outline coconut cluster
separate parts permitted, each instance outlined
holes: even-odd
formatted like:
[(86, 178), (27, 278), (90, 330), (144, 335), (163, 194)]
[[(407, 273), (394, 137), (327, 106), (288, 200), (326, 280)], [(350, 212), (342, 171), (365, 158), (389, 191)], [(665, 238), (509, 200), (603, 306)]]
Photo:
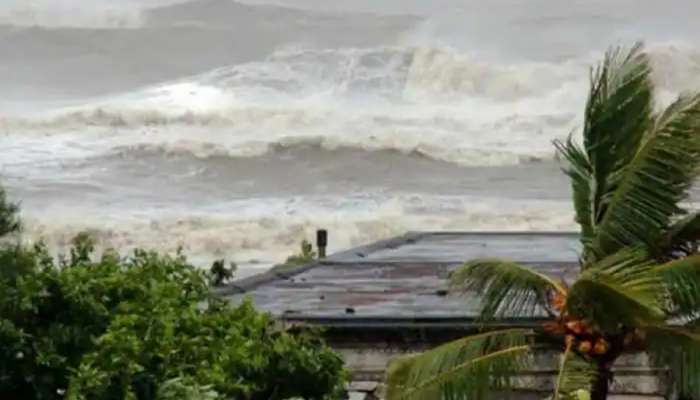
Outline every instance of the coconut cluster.
[(566, 347), (572, 349), (582, 355), (594, 357), (602, 357), (609, 353), (614, 343), (618, 350), (624, 349), (627, 350), (638, 348), (643, 345), (645, 339), (645, 335), (644, 331), (638, 329), (628, 330), (621, 334), (616, 334), (612, 336), (606, 335), (593, 325), (587, 321), (572, 317), (566, 310), (567, 292), (555, 292), (552, 297), (550, 303), (559, 314), (556, 320), (545, 324), (545, 331), (554, 334), (563, 336)]
[(579, 320), (573, 320), (563, 323), (566, 331), (565, 342), (568, 347), (574, 349), (579, 353), (585, 355), (595, 355), (600, 356), (605, 354), (609, 351), (611, 346), (609, 341), (602, 335), (594, 330), (586, 322)]

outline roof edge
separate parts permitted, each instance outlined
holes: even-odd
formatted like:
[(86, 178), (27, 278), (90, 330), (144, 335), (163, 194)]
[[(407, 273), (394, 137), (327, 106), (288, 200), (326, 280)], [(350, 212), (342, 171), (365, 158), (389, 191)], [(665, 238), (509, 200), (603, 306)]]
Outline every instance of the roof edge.
[[(410, 231), (404, 234), (378, 241), (332, 254), (326, 258), (307, 264), (296, 266), (281, 264), (273, 267), (269, 270), (249, 277), (234, 281), (221, 288), (216, 289), (215, 293), (222, 296), (227, 296), (245, 293), (262, 285), (278, 279), (286, 279), (320, 266), (331, 264), (344, 264), (343, 258), (351, 257), (359, 257), (363, 258), (375, 251), (388, 248), (394, 248), (407, 243), (412, 243), (428, 236), (459, 235), (498, 236), (549, 236), (553, 235), (560, 236), (578, 236), (578, 232), (570, 231)], [(443, 264), (452, 264), (464, 262), (464, 260), (452, 262), (439, 262)], [(354, 260), (350, 263), (363, 263), (363, 261)], [(428, 262), (424, 260), (420, 262)]]
[(404, 328), (419, 329), (481, 329), (485, 328), (490, 329), (516, 328), (531, 329), (541, 327), (542, 322), (548, 321), (546, 318), (516, 318), (502, 319), (490, 322), (486, 322), (478, 318), (445, 316), (425, 317), (421, 318), (399, 317), (395, 318), (389, 317), (377, 317), (319, 316), (282, 316), (278, 318), (283, 324), (292, 326), (301, 325), (316, 325), (324, 328), (361, 329), (400, 329)]

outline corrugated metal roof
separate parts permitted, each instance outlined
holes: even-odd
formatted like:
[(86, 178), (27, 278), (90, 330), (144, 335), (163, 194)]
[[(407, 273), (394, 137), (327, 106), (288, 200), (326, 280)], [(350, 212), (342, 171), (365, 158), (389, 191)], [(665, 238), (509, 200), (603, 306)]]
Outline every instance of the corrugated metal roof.
[(546, 274), (568, 280), (574, 277), (577, 270), (579, 249), (578, 235), (571, 233), (481, 233), (459, 232), (425, 232), (412, 233), (333, 255), (318, 263), (291, 269), (280, 269), (234, 283), (223, 294), (236, 301), (247, 295), (252, 297), (259, 308), (288, 321), (323, 321), (323, 324), (356, 322), (364, 324), (407, 321), (412, 324), (454, 321), (469, 322), (477, 316), (479, 300), (478, 294), (459, 296), (448, 293), (448, 274), (467, 260), (482, 257), (498, 257), (526, 263)]

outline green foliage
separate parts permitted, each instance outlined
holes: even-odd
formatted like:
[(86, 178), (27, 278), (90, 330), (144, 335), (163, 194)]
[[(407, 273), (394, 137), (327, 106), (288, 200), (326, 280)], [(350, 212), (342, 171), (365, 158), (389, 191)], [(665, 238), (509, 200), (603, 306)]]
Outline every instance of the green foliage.
[(668, 315), (683, 321), (695, 321), (700, 315), (700, 255), (696, 254), (687, 257), (671, 261), (655, 268), (656, 272), (660, 273), (666, 285), (665, 308)]
[(629, 248), (612, 255), (583, 271), (569, 291), (567, 303), (567, 310), (578, 319), (595, 322), (596, 326), (609, 333), (617, 332), (622, 327), (635, 327), (662, 322), (665, 316), (662, 309), (665, 287), (663, 277), (649, 260), (647, 252), (642, 249)]
[(649, 327), (647, 340), (650, 354), (660, 367), (670, 368), (672, 376), (678, 387), (680, 398), (689, 400), (700, 398), (700, 337), (696, 330), (687, 328), (666, 326)]
[(231, 262), (227, 268), (225, 260), (217, 260), (213, 262), (213, 263), (209, 271), (209, 278), (211, 285), (216, 286), (220, 286), (231, 280), (234, 276), (237, 269), (237, 265), (235, 263)]
[(20, 228), (20, 223), (18, 215), (19, 209), (18, 205), (9, 201), (4, 189), (0, 187), (0, 237), (18, 231)]
[(419, 355), (397, 359), (390, 365), (387, 382), (387, 400), (458, 399), (467, 399), (479, 400), (487, 398), (491, 390), (508, 389), (511, 376), (528, 363), (530, 349), (529, 339), (530, 331), (514, 329), (510, 330), (485, 333), (464, 338), (444, 345)]
[(592, 247), (598, 255), (606, 255), (618, 250), (624, 246), (637, 245), (645, 245), (652, 252), (658, 252), (658, 242), (675, 217), (682, 216), (685, 212), (678, 204), (688, 197), (688, 191), (697, 175), (700, 163), (700, 96), (688, 96), (680, 98), (655, 119), (653, 127), (644, 138), (644, 142), (636, 151), (635, 156), (621, 173), (620, 184), (608, 204), (607, 211), (599, 225), (599, 234)]
[(546, 306), (551, 295), (555, 292), (563, 293), (564, 289), (560, 284), (547, 276), (512, 262), (495, 260), (475, 260), (467, 263), (463, 268), (457, 270), (451, 277), (452, 289), (458, 291), (470, 291), (481, 294), (481, 318), (486, 319), (491, 319), (495, 317), (533, 316), (542, 311)]
[(302, 265), (312, 263), (316, 259), (317, 253), (313, 250), (313, 246), (308, 240), (303, 240), (300, 246), (300, 253), (288, 257), (285, 263), (287, 265)]
[(566, 173), (571, 177), (577, 220), (581, 226), (584, 260), (590, 263), (615, 253), (626, 246), (646, 246), (652, 254), (663, 253), (659, 246), (670, 224), (685, 212), (678, 206), (688, 195), (688, 191), (700, 167), (700, 95), (685, 95), (658, 114), (654, 114), (650, 62), (638, 44), (627, 52), (618, 49), (609, 52), (604, 61), (594, 74), (585, 115), (583, 149), (570, 140), (565, 143), (556, 143), (561, 154), (570, 163)]
[[(621, 184), (621, 175), (635, 156), (638, 147), (651, 124), (653, 105), (651, 74), (648, 58), (639, 44), (627, 51), (618, 48), (609, 51), (601, 65), (593, 72), (590, 90), (584, 114), (583, 148), (576, 146), (571, 138), (566, 144), (556, 143), (562, 155), (571, 165), (567, 172), (572, 179), (572, 183), (577, 221), (581, 226), (585, 258), (604, 256), (619, 248), (617, 241), (622, 239), (600, 229), (611, 205), (611, 200)], [(614, 244), (599, 243), (602, 236)]]
[(214, 391), (209, 387), (202, 387), (195, 381), (191, 379), (175, 378), (163, 383), (158, 390), (156, 400), (216, 400), (219, 398), (219, 394)]
[(689, 255), (697, 252), (700, 239), (700, 213), (695, 212), (677, 221), (670, 226), (667, 231), (659, 242), (662, 254), (669, 254), (673, 256), (678, 256)]
[(566, 143), (555, 142), (562, 156), (569, 161), (570, 166), (566, 172), (572, 178), (573, 197), (577, 221), (581, 226), (585, 257), (597, 255), (593, 244), (600, 234), (598, 227), (604, 217), (609, 206), (610, 196), (619, 186), (619, 172), (628, 165), (649, 126), (653, 106), (652, 94), (651, 71), (647, 57), (639, 44), (628, 51), (621, 49), (614, 49), (607, 52), (603, 62), (592, 74), (590, 91), (584, 113), (583, 148), (577, 145), (571, 137)]
[(71, 241), (72, 245), (70, 252), (70, 265), (79, 265), (85, 263), (90, 263), (90, 258), (95, 249), (95, 241), (90, 234), (86, 232), (81, 232)]
[(341, 359), (320, 342), (318, 335), (310, 332), (293, 334), (280, 330), (268, 316), (257, 312), (248, 301), (235, 307), (211, 296), (206, 273), (189, 265), (183, 256), (168, 257), (140, 250), (125, 259), (108, 252), (101, 260), (93, 261), (92, 242), (83, 235), (75, 241), (68, 260), (56, 266), (42, 247), (31, 249), (16, 247), (0, 249), (0, 261), (4, 263), (0, 278), (0, 398), (49, 400), (66, 398), (71, 400), (174, 399), (284, 399), (295, 397), (310, 399), (335, 399), (343, 388), (345, 376)]
[(585, 389), (590, 387), (596, 378), (597, 374), (595, 365), (579, 356), (572, 350), (571, 346), (567, 346), (565, 352), (560, 355), (559, 373), (556, 380), (552, 400), (578, 400), (582, 397), (588, 396), (590, 400), (590, 393)]

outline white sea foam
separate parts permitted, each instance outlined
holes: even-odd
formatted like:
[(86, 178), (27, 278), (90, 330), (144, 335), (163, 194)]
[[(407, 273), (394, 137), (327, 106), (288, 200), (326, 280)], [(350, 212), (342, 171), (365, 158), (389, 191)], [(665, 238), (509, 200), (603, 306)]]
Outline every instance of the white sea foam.
[(227, 258), (251, 267), (266, 266), (283, 261), (289, 255), (298, 250), (299, 242), (305, 238), (312, 240), (316, 228), (327, 228), (330, 232), (330, 251), (337, 251), (413, 230), (509, 230), (513, 231), (542, 230), (570, 230), (574, 228), (570, 206), (567, 202), (549, 201), (507, 201), (495, 198), (471, 198), (413, 195), (387, 198), (344, 199), (340, 198), (252, 199), (230, 205), (230, 211), (188, 213), (181, 211), (158, 215), (154, 210), (143, 210), (128, 220), (123, 215), (106, 215), (103, 209), (100, 214), (83, 213), (79, 219), (58, 209), (47, 211), (52, 218), (28, 219), (24, 236), (29, 240), (43, 240), (53, 248), (66, 248), (74, 235), (82, 231), (89, 231), (98, 239), (100, 248), (114, 247), (126, 251), (137, 246), (172, 252), (180, 245), (195, 261), (205, 264), (215, 258)]
[[(222, 68), (191, 78), (29, 117), (4, 117), (0, 122), (7, 132), (28, 135), (27, 131), (39, 132), (43, 135), (62, 135), (70, 142), (80, 141), (79, 134), (104, 136), (99, 140), (86, 139), (83, 147), (99, 154), (137, 150), (158, 150), (167, 153), (191, 153), (198, 157), (221, 156), (244, 157), (257, 156), (280, 147), (311, 145), (324, 149), (347, 147), (369, 150), (389, 149), (465, 165), (494, 165), (511, 164), (552, 158), (551, 140), (565, 137), (581, 124), (581, 112), (586, 92), (588, 64), (582, 60), (557, 63), (532, 62), (510, 63), (485, 62), (451, 48), (393, 48), (310, 50), (281, 50), (264, 61)], [(662, 100), (667, 101), (684, 88), (700, 86), (700, 53), (693, 47), (679, 43), (652, 45), (650, 49)]]
[(102, 100), (84, 106), (64, 108), (40, 115), (21, 118), (8, 117), (1, 120), (6, 131), (26, 134), (26, 130), (56, 135), (71, 131), (101, 131), (105, 136), (95, 154), (133, 149), (160, 149), (166, 152), (190, 152), (200, 157), (213, 155), (256, 156), (278, 147), (312, 143), (322, 148), (350, 147), (368, 150), (390, 149), (468, 165), (498, 165), (551, 157), (550, 140), (565, 136), (576, 124), (576, 109), (581, 100), (569, 94), (582, 86), (582, 65), (531, 63), (515, 65), (495, 65), (484, 63), (449, 49), (401, 48), (377, 48), (373, 49), (310, 50), (279, 51), (265, 61), (218, 69), (196, 77)]

